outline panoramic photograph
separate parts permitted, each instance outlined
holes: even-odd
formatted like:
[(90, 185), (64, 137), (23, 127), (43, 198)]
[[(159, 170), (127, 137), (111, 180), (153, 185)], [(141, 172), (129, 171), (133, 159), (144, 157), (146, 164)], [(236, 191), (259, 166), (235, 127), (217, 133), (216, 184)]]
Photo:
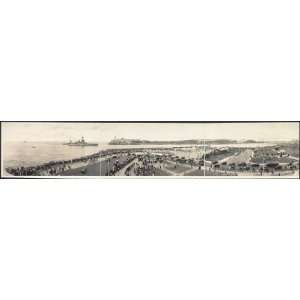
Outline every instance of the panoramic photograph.
[(271, 177), (299, 178), (299, 122), (189, 122), (166, 122), (162, 123), (144, 122), (94, 122), (3, 122), (1, 128), (1, 164), (3, 177), (46, 177), (59, 176), (63, 177), (78, 176), (118, 176), (129, 177), (150, 176), (209, 177), (252, 177), (256, 178)]

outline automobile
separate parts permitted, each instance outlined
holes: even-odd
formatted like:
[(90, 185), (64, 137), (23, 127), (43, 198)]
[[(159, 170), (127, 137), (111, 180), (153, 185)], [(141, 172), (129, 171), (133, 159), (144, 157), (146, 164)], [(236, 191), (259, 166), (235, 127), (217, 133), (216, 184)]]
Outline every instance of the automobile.
[(80, 172), (83, 174), (86, 174), (87, 170), (85, 167), (84, 170), (83, 168)]
[(204, 161), (202, 160), (200, 161), (199, 162), (199, 166), (204, 166)]

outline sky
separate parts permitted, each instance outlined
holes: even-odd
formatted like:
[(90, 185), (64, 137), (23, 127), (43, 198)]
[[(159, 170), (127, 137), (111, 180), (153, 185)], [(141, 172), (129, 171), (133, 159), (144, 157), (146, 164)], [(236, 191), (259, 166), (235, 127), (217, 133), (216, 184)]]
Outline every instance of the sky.
[(86, 141), (91, 142), (107, 142), (115, 137), (120, 138), (135, 138), (151, 140), (173, 140), (196, 139), (233, 139), (237, 140), (254, 139), (260, 141), (273, 141), (299, 139), (299, 125), (297, 122), (281, 123), (32, 123), (28, 122), (22, 123), (14, 123), (4, 122), (2, 125), (2, 140), (7, 141), (69, 141), (70, 138), (74, 141), (84, 136)]

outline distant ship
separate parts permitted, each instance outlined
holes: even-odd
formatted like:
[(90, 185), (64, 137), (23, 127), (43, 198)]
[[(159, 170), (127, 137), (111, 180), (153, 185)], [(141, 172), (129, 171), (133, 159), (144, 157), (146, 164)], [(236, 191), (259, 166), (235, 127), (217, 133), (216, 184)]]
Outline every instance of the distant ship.
[(72, 142), (71, 139), (68, 143), (64, 143), (63, 145), (72, 146), (83, 146), (81, 147), (88, 146), (98, 146), (98, 143), (89, 143), (84, 140), (84, 137), (81, 138), (81, 139), (75, 142)]

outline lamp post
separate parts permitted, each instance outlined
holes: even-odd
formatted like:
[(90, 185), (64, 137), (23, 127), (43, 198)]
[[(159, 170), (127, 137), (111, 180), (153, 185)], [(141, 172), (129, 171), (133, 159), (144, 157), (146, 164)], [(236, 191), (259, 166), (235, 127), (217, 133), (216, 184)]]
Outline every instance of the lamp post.
[(205, 164), (206, 154), (206, 149), (205, 140), (203, 140), (204, 154), (203, 159), (204, 157), (204, 176), (206, 176), (206, 171), (205, 173), (206, 168)]

